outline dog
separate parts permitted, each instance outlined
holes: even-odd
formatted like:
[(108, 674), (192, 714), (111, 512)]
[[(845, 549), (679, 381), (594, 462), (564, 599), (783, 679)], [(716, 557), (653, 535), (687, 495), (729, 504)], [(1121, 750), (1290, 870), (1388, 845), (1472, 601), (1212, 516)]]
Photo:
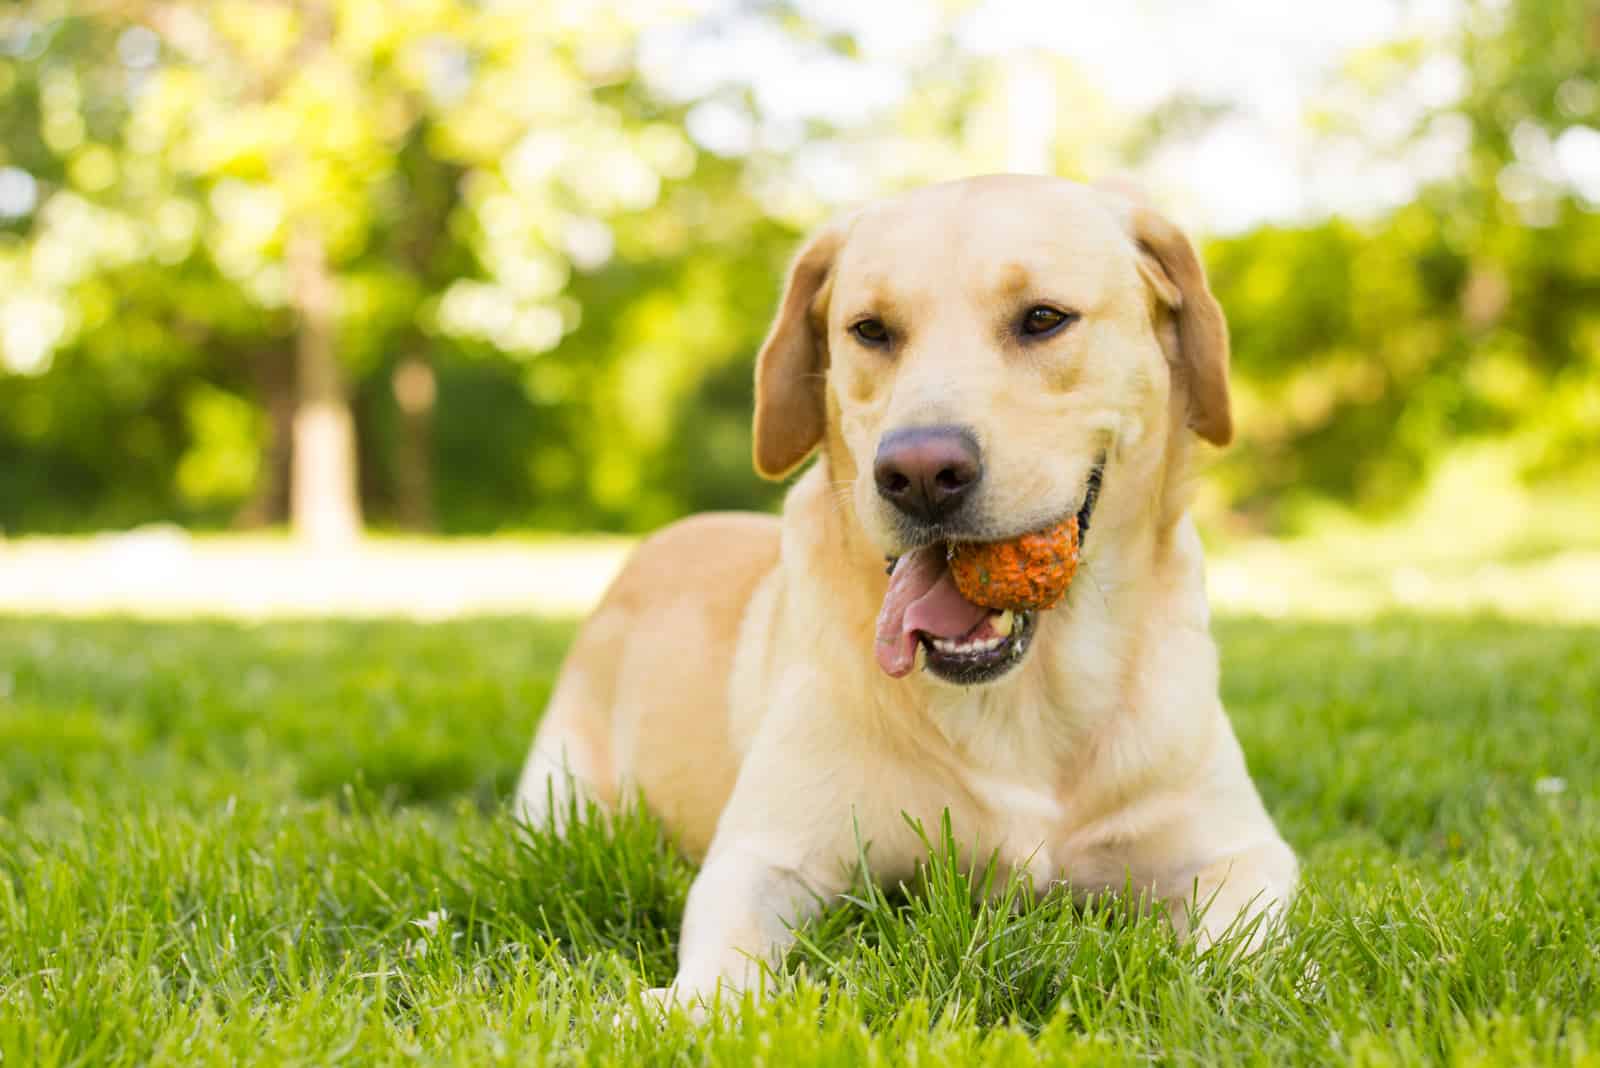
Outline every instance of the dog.
[[(606, 812), (639, 797), (700, 868), (687, 899), (676, 978), (657, 998), (698, 1003), (757, 984), (793, 942), (793, 928), (851, 885), (864, 842), (873, 877), (890, 885), (910, 877), (927, 850), (913, 823), (935, 828), (946, 811), (969, 864), (995, 859), (1043, 889), (1062, 884), (1077, 896), (1132, 887), (1164, 908), (1179, 936), (1210, 942), (1237, 925), (1257, 945), (1291, 897), (1298, 864), (1263, 806), (1218, 695), (1218, 657), (1209, 629), (1201, 544), (1187, 507), (1200, 441), (1221, 447), (1231, 439), (1227, 327), (1190, 240), (1130, 188), (1020, 175), (994, 175), (926, 187), (867, 207), (812, 235), (794, 260), (755, 371), (754, 464), (761, 476), (783, 480), (820, 454), (789, 490), (780, 516), (705, 514), (670, 526), (641, 544), (574, 641), (517, 788), (516, 813), (530, 825), (560, 828), (581, 805)], [(947, 544), (1007, 539), (1079, 517), (1082, 562), (1063, 602), (1049, 611), (995, 612), (966, 602), (943, 561)]]

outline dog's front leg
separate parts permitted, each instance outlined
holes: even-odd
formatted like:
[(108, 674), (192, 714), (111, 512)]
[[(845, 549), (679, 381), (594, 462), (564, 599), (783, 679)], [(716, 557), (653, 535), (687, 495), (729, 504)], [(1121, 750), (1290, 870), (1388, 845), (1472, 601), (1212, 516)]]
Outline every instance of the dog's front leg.
[(823, 902), (845, 889), (843, 876), (830, 877), (823, 871), (804, 872), (781, 857), (769, 854), (754, 842), (717, 842), (691, 888), (687, 902), (680, 941), (678, 973), (671, 987), (656, 994), (658, 998), (691, 1006), (704, 1003), (721, 994), (759, 988), (767, 968), (777, 966), (794, 939), (794, 928), (815, 914)]
[[(1277, 837), (1214, 862), (1197, 873), (1187, 890), (1168, 899), (1168, 915), (1181, 937), (1193, 936), (1203, 948), (1226, 934), (1249, 932), (1244, 944), (1252, 951), (1264, 943), (1273, 924), (1289, 903), (1296, 881), (1298, 868), (1293, 852)], [(1191, 930), (1191, 912), (1201, 912), (1199, 923)]]
[(757, 988), (768, 967), (778, 965), (794, 940), (794, 929), (848, 887), (854, 875), (858, 836), (891, 838), (893, 825), (883, 814), (899, 810), (875, 795), (873, 768), (882, 769), (892, 758), (872, 752), (829, 715), (830, 704), (813, 690), (796, 688), (795, 698), (770, 711), (745, 758), (701, 870), (690, 888), (679, 945), (679, 968), (672, 986), (652, 995), (688, 1006), (709, 1001), (717, 995)]

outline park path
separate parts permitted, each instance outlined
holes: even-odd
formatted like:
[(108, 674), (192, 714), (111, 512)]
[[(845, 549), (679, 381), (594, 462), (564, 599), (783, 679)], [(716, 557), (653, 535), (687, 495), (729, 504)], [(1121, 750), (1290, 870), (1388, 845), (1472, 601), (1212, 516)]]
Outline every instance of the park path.
[(176, 528), (158, 527), (82, 538), (0, 540), (0, 612), (79, 615), (122, 614), (157, 617), (212, 616), (249, 619), (294, 616), (373, 616), (439, 619), (495, 614), (580, 615), (597, 601), (634, 543), (624, 538), (464, 540), (367, 539), (343, 551), (312, 553), (289, 538), (193, 537)]
[[(341, 552), (313, 553), (287, 537), (188, 534), (177, 527), (161, 527), (72, 538), (0, 539), (0, 614), (125, 615), (160, 618), (202, 616), (243, 619), (307, 616), (394, 617), (433, 621), (479, 615), (582, 616), (594, 606), (636, 542), (630, 538), (603, 536), (468, 539), (368, 538)], [(1364, 619), (1391, 610), (1455, 615), (1485, 613), (1532, 621), (1600, 623), (1600, 548), (1584, 546), (1531, 557), (1420, 555), (1414, 548), (1345, 538), (1299, 543), (1257, 538), (1209, 554), (1208, 579), (1211, 603), (1218, 613), (1306, 619)]]

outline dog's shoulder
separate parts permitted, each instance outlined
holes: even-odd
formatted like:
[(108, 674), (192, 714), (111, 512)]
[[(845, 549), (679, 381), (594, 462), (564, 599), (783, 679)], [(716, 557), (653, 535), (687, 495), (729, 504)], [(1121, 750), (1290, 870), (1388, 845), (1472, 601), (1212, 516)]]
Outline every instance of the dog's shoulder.
[(614, 590), (624, 596), (650, 591), (683, 591), (714, 592), (737, 576), (749, 576), (749, 582), (776, 563), (779, 549), (780, 527), (777, 518), (756, 513), (715, 512), (695, 515), (662, 528), (640, 543), (619, 575)]

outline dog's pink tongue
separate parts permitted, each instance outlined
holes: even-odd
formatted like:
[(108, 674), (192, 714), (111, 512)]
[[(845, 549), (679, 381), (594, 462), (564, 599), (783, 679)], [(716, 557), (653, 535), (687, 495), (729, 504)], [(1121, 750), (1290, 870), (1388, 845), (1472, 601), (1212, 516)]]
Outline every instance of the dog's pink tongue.
[(903, 677), (914, 667), (918, 631), (940, 638), (960, 638), (971, 631), (988, 616), (988, 609), (973, 604), (961, 596), (947, 567), (945, 546), (933, 544), (903, 556), (895, 564), (877, 622), (876, 655), (881, 668), (892, 677)]

